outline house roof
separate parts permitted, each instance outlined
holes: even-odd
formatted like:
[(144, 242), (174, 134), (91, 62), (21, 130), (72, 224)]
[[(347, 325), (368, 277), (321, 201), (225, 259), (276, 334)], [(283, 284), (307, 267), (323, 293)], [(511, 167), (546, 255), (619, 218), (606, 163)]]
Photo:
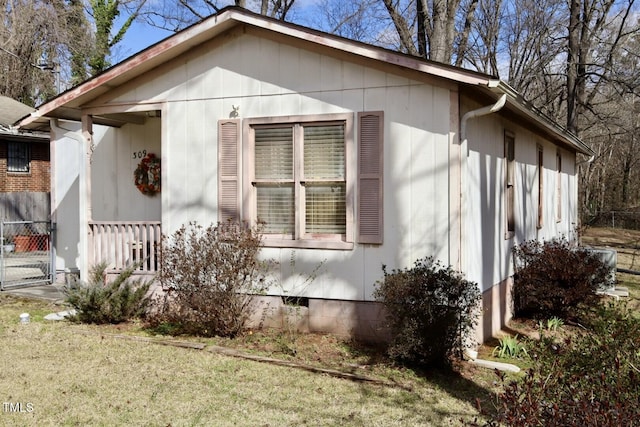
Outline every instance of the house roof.
[[(66, 91), (42, 105), (35, 111), (17, 121), (16, 125), (24, 129), (39, 130), (49, 130), (49, 119), (80, 120), (83, 105), (125, 83), (217, 36), (237, 26), (248, 25), (329, 48), (335, 52), (377, 61), (413, 72), (423, 73), (431, 77), (448, 80), (489, 101), (497, 101), (503, 94), (507, 94), (506, 111), (536, 128), (556, 143), (587, 155), (594, 155), (593, 151), (578, 138), (532, 107), (514, 89), (493, 76), (427, 60), (381, 48), (266, 17), (237, 7), (227, 7), (217, 14), (201, 21), (155, 44), (88, 80)], [(118, 126), (123, 124), (114, 116), (93, 116), (93, 123)]]
[(35, 109), (18, 101), (8, 97), (0, 95), (0, 138), (7, 140), (22, 140), (26, 139), (35, 140), (44, 140), (49, 141), (49, 136), (44, 134), (37, 134), (27, 131), (19, 131), (11, 126), (13, 123), (35, 111)]
[(14, 123), (34, 111), (35, 109), (11, 98), (0, 95), (0, 126), (3, 126), (7, 128)]

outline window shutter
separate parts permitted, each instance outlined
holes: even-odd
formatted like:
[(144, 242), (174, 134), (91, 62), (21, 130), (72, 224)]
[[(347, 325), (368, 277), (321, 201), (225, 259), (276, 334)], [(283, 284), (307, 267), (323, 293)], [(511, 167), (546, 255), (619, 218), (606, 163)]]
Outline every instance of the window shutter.
[(384, 118), (383, 112), (364, 112), (358, 114), (358, 242), (366, 244), (382, 244), (383, 240), (383, 129)]
[(218, 121), (218, 219), (220, 222), (235, 221), (240, 221), (240, 183), (239, 179), (240, 171), (240, 119), (230, 119)]

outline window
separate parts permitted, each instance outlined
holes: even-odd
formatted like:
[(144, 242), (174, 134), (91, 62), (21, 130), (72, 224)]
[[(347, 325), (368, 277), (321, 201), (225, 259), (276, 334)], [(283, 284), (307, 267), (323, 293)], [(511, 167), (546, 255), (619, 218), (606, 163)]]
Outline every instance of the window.
[(562, 157), (560, 152), (556, 152), (556, 166), (557, 170), (556, 177), (556, 221), (559, 222), (562, 220)]
[(507, 231), (506, 238), (509, 238), (513, 236), (515, 232), (515, 150), (515, 140), (513, 135), (509, 133), (505, 133), (504, 142), (504, 154), (506, 170), (505, 173), (505, 198), (506, 220)]
[(543, 163), (543, 148), (539, 145), (537, 148), (537, 154), (538, 188), (538, 209), (537, 228), (539, 229), (543, 227), (544, 221), (544, 207), (543, 200), (544, 196), (543, 185), (543, 176), (544, 172)]
[[(251, 223), (263, 223), (264, 246), (351, 249), (355, 240), (362, 243), (382, 244), (382, 112), (359, 113), (358, 144), (354, 139), (353, 114), (332, 114), (312, 116), (262, 118), (244, 119), (242, 139), (239, 134), (240, 120), (235, 119), (219, 121), (219, 220), (242, 219)], [(358, 195), (358, 210), (355, 199), (356, 191)]]
[(7, 172), (30, 173), (30, 162), (31, 158), (30, 147), (28, 143), (8, 142)]
[(250, 181), (255, 190), (255, 203), (257, 220), (264, 223), (264, 233), (291, 239), (309, 238), (310, 236), (335, 238), (347, 235), (346, 160), (345, 136), (347, 120), (317, 123), (303, 123), (251, 126), (251, 139), (253, 143), (254, 170)]

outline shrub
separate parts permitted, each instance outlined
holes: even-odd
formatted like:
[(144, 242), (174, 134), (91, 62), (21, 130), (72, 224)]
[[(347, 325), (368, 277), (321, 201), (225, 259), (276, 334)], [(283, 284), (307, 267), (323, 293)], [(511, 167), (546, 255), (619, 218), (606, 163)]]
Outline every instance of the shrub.
[(152, 281), (134, 280), (128, 280), (136, 269), (140, 267), (141, 263), (136, 263), (130, 266), (117, 275), (116, 279), (110, 283), (105, 283), (105, 272), (107, 264), (103, 262), (93, 267), (90, 271), (90, 275), (88, 283), (77, 281), (64, 288), (65, 299), (76, 311), (75, 316), (70, 316), (70, 320), (85, 323), (105, 324), (110, 323), (120, 323), (144, 315), (149, 305), (149, 299), (148, 292)]
[(388, 350), (391, 357), (398, 362), (408, 364), (450, 366), (452, 360), (461, 358), (464, 350), (464, 340), (477, 322), (477, 309), (480, 298), (480, 293), (477, 284), (466, 280), (450, 267), (444, 268), (430, 257), (416, 261), (412, 269), (393, 270), (390, 274), (383, 265), (384, 278), (378, 284), (373, 296), (385, 305), (387, 312), (387, 318), (392, 337)]
[(608, 279), (610, 270), (596, 255), (581, 247), (575, 247), (564, 239), (547, 241), (543, 243), (535, 240), (525, 242), (513, 249), (516, 267), (513, 290), (514, 312), (516, 316), (540, 319), (545, 319), (556, 316), (565, 320), (576, 316), (578, 307), (582, 305), (591, 306), (597, 305), (600, 299), (596, 292)]
[(571, 425), (607, 427), (637, 425), (640, 418), (640, 340), (640, 321), (625, 309), (610, 305), (597, 308), (598, 316), (594, 317), (588, 331), (559, 343), (544, 336), (531, 351), (535, 364), (520, 381), (511, 382), (499, 397), (499, 413), (489, 425), (530, 426), (566, 426)]
[(268, 263), (258, 260), (258, 252), (261, 246), (260, 230), (249, 228), (239, 224), (230, 222), (211, 225), (205, 228), (194, 223), (182, 227), (168, 238), (163, 238), (162, 263), (159, 279), (166, 293), (159, 311), (151, 320), (152, 326), (169, 324), (174, 333), (208, 336), (234, 336), (243, 330), (250, 313), (252, 294), (263, 293), (267, 286), (266, 279)]

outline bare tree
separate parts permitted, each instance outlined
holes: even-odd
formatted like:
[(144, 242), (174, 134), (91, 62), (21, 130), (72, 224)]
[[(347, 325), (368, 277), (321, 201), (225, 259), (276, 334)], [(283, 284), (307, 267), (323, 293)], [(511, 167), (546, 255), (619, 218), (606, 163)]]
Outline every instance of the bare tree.
[(613, 81), (615, 60), (627, 39), (638, 32), (637, 11), (634, 7), (635, 0), (569, 0), (569, 19), (567, 53), (567, 108), (566, 125), (569, 130), (579, 135), (581, 131), (581, 114), (594, 108), (593, 103), (603, 86), (623, 83)]
[(0, 70), (0, 93), (29, 105), (33, 105), (55, 94), (56, 72), (64, 54), (64, 44), (67, 40), (65, 29), (66, 10), (64, 2), (60, 1), (43, 2), (34, 0), (0, 0)]
[(402, 50), (410, 54), (424, 57), (438, 62), (449, 63), (462, 63), (471, 27), (475, 17), (475, 11), (479, 0), (382, 0), (400, 40)]
[(313, 6), (300, 23), (326, 32), (354, 40), (380, 45), (384, 45), (386, 41), (381, 38), (387, 23), (381, 23), (386, 17), (386, 11), (380, 9), (380, 2), (376, 0), (357, 0), (346, 2), (342, 0), (321, 0)]
[(192, 24), (219, 12), (224, 8), (230, 6), (239, 6), (276, 19), (284, 21), (288, 20), (296, 0), (179, 0), (175, 2), (150, 2), (142, 12), (141, 16), (149, 25), (171, 31), (178, 31)]
[[(57, 94), (63, 87), (63, 80), (76, 84), (110, 66), (111, 47), (119, 43), (146, 0), (53, 0), (45, 2), (37, 0), (0, 0), (0, 52), (1, 58), (0, 93), (29, 105), (37, 104)], [(126, 16), (124, 24), (118, 28), (114, 28), (115, 20), (122, 11)]]

